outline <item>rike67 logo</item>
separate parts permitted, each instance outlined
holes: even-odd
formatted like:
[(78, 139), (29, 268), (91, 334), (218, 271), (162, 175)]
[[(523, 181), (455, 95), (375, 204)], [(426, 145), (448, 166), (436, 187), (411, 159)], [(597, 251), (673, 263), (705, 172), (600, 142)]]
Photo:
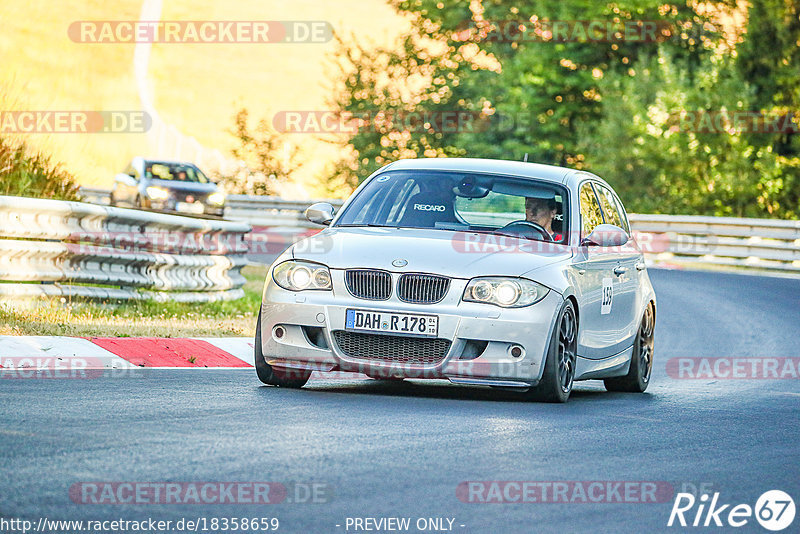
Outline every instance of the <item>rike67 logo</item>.
[(753, 517), (764, 528), (771, 531), (780, 531), (785, 529), (793, 523), (796, 511), (794, 502), (791, 496), (780, 490), (771, 490), (762, 494), (757, 500), (754, 507), (744, 503), (733, 505), (719, 502), (720, 493), (716, 492), (711, 496), (704, 494), (697, 498), (690, 493), (677, 493), (667, 525), (668, 527), (677, 526), (705, 527), (714, 526), (741, 527), (747, 525)]

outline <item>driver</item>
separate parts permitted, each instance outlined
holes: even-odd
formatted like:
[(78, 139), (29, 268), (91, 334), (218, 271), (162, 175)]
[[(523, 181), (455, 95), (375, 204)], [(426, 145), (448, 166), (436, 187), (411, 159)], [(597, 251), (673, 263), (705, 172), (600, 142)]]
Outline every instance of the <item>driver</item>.
[(562, 236), (554, 232), (552, 228), (552, 223), (557, 213), (557, 206), (555, 198), (548, 198), (526, 197), (525, 205), (526, 213), (526, 220), (537, 224), (544, 228), (552, 237), (556, 241), (561, 240)]

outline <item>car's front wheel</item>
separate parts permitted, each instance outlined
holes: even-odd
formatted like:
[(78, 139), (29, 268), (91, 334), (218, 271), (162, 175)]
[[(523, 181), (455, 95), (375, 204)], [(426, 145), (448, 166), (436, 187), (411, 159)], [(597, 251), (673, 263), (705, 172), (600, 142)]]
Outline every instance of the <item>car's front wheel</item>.
[(622, 377), (610, 378), (603, 381), (608, 391), (621, 392), (644, 392), (649, 384), (653, 363), (655, 315), (654, 305), (651, 301), (646, 308), (635, 340), (628, 374)]
[(262, 351), (261, 320), (261, 312), (259, 312), (254, 345), (254, 364), (258, 378), (263, 384), (281, 387), (294, 388), (300, 388), (305, 385), (311, 375), (310, 371), (289, 370), (275, 369), (267, 363)]
[(577, 360), (577, 345), (578, 321), (574, 306), (571, 300), (566, 300), (559, 314), (552, 333), (547, 354), (545, 360), (542, 378), (537, 386), (532, 388), (528, 392), (528, 397), (532, 400), (548, 402), (563, 403), (567, 401), (572, 390)]

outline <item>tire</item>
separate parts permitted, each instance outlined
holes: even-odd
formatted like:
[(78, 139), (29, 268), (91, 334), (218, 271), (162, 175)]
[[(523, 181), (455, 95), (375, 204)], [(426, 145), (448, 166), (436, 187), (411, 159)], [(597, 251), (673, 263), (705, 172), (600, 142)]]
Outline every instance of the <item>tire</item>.
[(566, 300), (560, 311), (553, 330), (548, 347), (542, 378), (537, 386), (531, 388), (527, 393), (529, 400), (542, 402), (565, 403), (568, 399), (573, 387), (577, 354), (578, 319), (572, 300)]
[(649, 384), (653, 363), (654, 330), (655, 324), (655, 307), (651, 301), (646, 308), (635, 340), (628, 374), (622, 377), (605, 379), (604, 383), (606, 390), (614, 392), (630, 392), (641, 393), (645, 391)]
[(254, 345), (254, 364), (258, 378), (264, 384), (273, 386), (291, 388), (300, 388), (304, 386), (311, 375), (311, 371), (289, 370), (275, 370), (266, 361), (262, 351), (261, 322), (261, 312), (259, 312)]

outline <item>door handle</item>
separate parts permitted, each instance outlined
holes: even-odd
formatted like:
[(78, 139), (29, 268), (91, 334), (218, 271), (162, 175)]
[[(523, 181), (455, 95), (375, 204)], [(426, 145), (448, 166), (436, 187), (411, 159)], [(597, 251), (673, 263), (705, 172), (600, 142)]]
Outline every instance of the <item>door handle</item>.
[(642, 261), (636, 263), (636, 268), (638, 271), (642, 271), (645, 270), (646, 266), (646, 264)]
[(615, 275), (619, 276), (627, 272), (627, 268), (620, 266), (616, 266), (613, 271)]

